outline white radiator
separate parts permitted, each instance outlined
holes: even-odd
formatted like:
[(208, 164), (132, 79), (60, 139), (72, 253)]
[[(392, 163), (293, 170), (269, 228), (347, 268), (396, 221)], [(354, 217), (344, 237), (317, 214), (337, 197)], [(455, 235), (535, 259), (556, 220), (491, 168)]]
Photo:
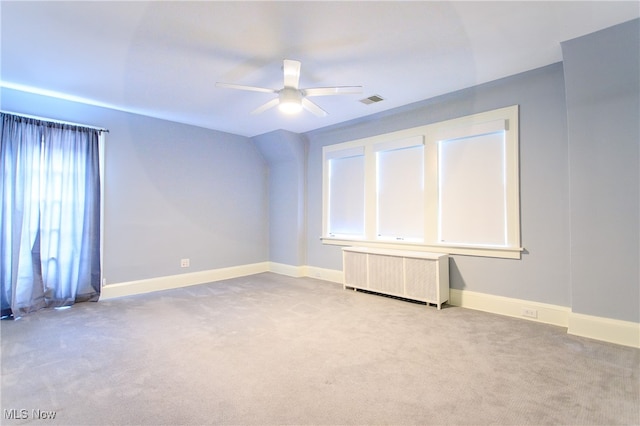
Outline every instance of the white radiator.
[(449, 299), (449, 276), (448, 255), (444, 254), (410, 251), (380, 249), (352, 247), (343, 248), (344, 282), (344, 288), (360, 289), (424, 302), (437, 305), (438, 309)]

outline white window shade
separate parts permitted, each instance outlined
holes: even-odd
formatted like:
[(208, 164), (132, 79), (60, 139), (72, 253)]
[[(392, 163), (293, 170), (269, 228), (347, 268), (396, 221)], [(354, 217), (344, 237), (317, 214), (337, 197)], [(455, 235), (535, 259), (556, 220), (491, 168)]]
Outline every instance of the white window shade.
[(500, 131), (492, 133), (438, 142), (439, 242), (447, 244), (494, 246), (508, 246), (507, 227), (507, 205), (505, 141), (505, 131)]
[(377, 151), (376, 156), (377, 196), (377, 238), (382, 239), (413, 241), (423, 241), (424, 237), (424, 145), (420, 145), (388, 150)]
[(365, 203), (365, 167), (364, 154), (347, 157), (336, 157), (328, 160), (329, 166), (328, 223), (328, 232), (330, 236), (341, 236), (362, 237), (364, 233)]

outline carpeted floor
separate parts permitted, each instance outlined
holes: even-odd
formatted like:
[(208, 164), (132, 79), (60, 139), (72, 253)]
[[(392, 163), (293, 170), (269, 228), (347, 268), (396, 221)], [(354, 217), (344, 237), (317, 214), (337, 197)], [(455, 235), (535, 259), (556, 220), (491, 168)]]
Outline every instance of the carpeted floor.
[(342, 286), (312, 279), (298, 279), (269, 273), (157, 293), (79, 304), (67, 310), (48, 310), (14, 321), (1, 321), (2, 356), (2, 425), (33, 424), (95, 425), (206, 425), (210, 424), (305, 425), (369, 425), (486, 424), (523, 425), (640, 424), (640, 350), (567, 335), (562, 328), (453, 307), (442, 309), (364, 293), (342, 290)]

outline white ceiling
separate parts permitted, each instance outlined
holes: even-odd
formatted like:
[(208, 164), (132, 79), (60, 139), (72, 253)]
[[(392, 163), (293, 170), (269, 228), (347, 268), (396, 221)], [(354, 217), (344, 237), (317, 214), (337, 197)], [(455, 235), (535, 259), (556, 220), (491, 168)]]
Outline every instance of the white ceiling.
[[(638, 1), (466, 2), (400, 1), (283, 2), (155, 1), (113, 2), (2, 1), (0, 5), (1, 23), (1, 79), (5, 87), (20, 85), (67, 94), (120, 109), (251, 137), (281, 128), (299, 133), (356, 118), (561, 61), (560, 43), (640, 16)], [(312, 99), (330, 114), (322, 119), (306, 111), (296, 116), (285, 116), (275, 108), (256, 116), (249, 113), (275, 95), (216, 88), (215, 81), (280, 89), (282, 85), (282, 59), (302, 61), (300, 87), (364, 85), (364, 94), (317, 97)], [(367, 106), (358, 100), (378, 93), (385, 101)]]

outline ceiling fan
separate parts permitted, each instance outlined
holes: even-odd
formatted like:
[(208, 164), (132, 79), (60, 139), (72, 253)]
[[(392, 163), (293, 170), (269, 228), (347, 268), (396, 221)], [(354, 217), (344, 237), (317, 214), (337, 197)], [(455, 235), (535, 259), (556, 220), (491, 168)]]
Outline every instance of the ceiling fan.
[(343, 86), (331, 87), (299, 88), (300, 68), (302, 64), (298, 61), (285, 59), (283, 62), (284, 82), (284, 86), (280, 89), (274, 89), (242, 85), (217, 82), (215, 87), (227, 88), (276, 94), (279, 96), (273, 99), (257, 108), (250, 113), (255, 114), (259, 114), (273, 107), (278, 106), (281, 111), (291, 114), (301, 111), (303, 108), (320, 117), (326, 116), (327, 112), (306, 97), (348, 94), (357, 94), (362, 93), (362, 86)]

